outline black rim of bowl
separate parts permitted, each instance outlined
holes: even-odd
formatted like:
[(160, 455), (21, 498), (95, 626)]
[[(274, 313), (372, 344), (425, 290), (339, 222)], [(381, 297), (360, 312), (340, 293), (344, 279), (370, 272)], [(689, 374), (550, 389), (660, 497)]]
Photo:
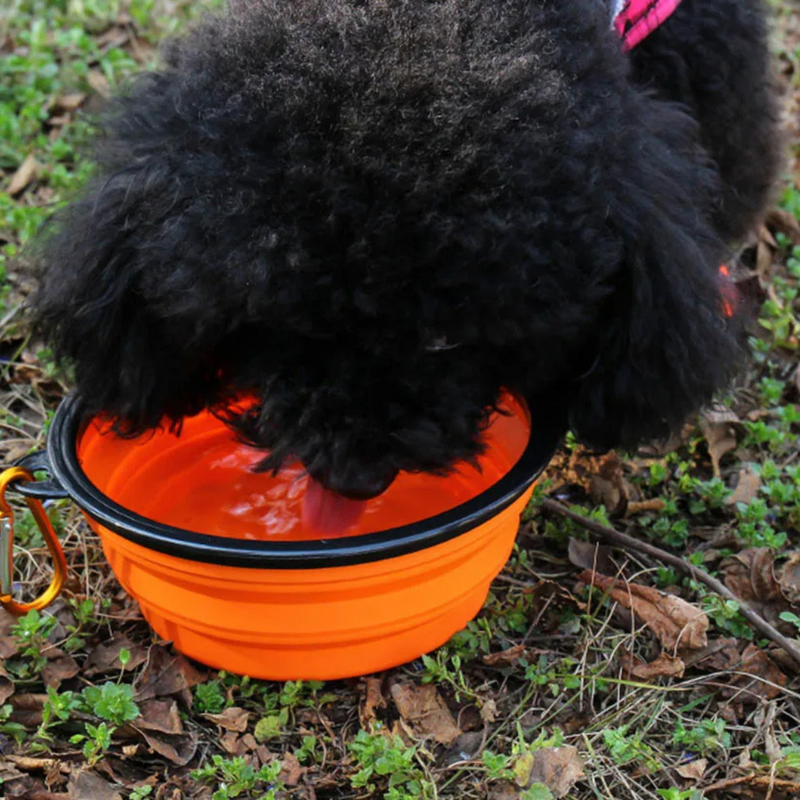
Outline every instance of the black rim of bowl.
[(373, 562), (415, 552), (448, 541), (492, 518), (519, 498), (538, 476), (550, 460), (564, 432), (564, 426), (556, 423), (552, 414), (546, 416), (536, 413), (529, 442), (518, 461), (506, 475), (478, 496), (448, 511), (414, 523), (374, 533), (334, 539), (291, 542), (256, 541), (221, 537), (189, 531), (156, 522), (126, 509), (102, 493), (86, 476), (78, 460), (77, 445), (84, 416), (80, 403), (73, 395), (61, 402), (48, 432), (47, 455), (51, 474), (75, 503), (97, 522), (128, 540), (155, 551), (189, 560), (236, 567), (294, 569), (323, 568)]

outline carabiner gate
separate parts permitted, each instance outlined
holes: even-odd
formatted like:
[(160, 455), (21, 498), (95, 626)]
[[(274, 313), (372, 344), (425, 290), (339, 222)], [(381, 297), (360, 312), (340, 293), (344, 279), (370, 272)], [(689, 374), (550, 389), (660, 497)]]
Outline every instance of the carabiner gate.
[(22, 467), (11, 467), (0, 473), (0, 605), (15, 615), (22, 615), (33, 609), (41, 609), (52, 603), (63, 587), (67, 572), (67, 566), (64, 554), (52, 525), (40, 500), (30, 497), (25, 497), (26, 503), (44, 538), (54, 563), (54, 574), (49, 586), (39, 597), (29, 603), (18, 603), (12, 599), (13, 583), (14, 512), (6, 498), (6, 492), (9, 486), (18, 482), (31, 482), (35, 480), (33, 473)]

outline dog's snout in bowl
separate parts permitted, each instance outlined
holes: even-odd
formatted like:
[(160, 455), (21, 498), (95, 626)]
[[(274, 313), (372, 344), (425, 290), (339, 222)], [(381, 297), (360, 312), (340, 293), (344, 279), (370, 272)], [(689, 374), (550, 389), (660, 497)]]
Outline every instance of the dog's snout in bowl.
[(399, 471), (395, 466), (372, 462), (360, 463), (354, 459), (345, 459), (339, 464), (321, 469), (306, 467), (309, 476), (327, 491), (352, 501), (367, 501), (380, 495), (387, 490), (397, 476)]

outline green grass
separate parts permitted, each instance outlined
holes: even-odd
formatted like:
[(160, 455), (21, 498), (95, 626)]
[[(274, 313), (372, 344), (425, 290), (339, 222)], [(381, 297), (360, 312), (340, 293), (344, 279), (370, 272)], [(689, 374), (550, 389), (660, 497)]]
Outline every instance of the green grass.
[[(0, 40), (3, 48), (0, 60), (0, 170), (7, 175), (0, 187), (0, 318), (9, 299), (8, 268), (51, 211), (79, 190), (91, 173), (90, 154), (92, 106), (97, 104), (95, 87), (108, 87), (108, 92), (153, 61), (153, 47), (160, 39), (180, 30), (192, 17), (218, 3), (167, 2), (163, 0), (9, 0), (0, 11)], [(32, 156), (36, 164), (35, 178), (24, 191), (12, 197), (8, 190), (13, 174)], [(87, 95), (83, 113), (59, 105), (65, 98), (74, 102), (79, 95)]]

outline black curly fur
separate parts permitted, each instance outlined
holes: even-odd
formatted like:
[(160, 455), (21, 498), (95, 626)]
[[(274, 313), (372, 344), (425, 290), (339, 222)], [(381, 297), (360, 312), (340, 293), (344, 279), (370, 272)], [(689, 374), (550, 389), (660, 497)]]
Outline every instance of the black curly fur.
[(62, 359), (75, 364), (77, 390), (92, 411), (110, 411), (130, 433), (210, 407), (220, 412), (239, 391), (256, 392), (258, 406), (226, 419), (270, 454), (260, 466), (271, 469), (296, 456), (328, 488), (352, 497), (369, 497), (384, 489), (399, 469), (441, 472), (479, 451), (478, 435), (503, 385), (566, 410), (578, 435), (599, 446), (628, 445), (665, 434), (728, 380), (737, 354), (736, 334), (722, 321), (716, 275), (728, 240), (740, 236), (765, 202), (771, 176), (752, 164), (774, 150), (761, 9), (758, 0), (685, 0), (680, 12), (629, 57), (623, 54), (601, 2), (590, 0), (254, 0), (233, 6), (166, 48), (164, 68), (139, 78), (110, 110), (99, 147), (97, 175), (84, 196), (56, 219), (42, 255), (45, 271), (35, 303), (36, 317)]
[(762, 214), (779, 166), (780, 144), (777, 135), (775, 97), (772, 91), (767, 44), (766, 18), (759, 2), (735, 0), (683, 0), (670, 20), (632, 51), (633, 79), (639, 85), (655, 89), (662, 98), (685, 104), (700, 124), (701, 141), (714, 160), (722, 179), (722, 188), (714, 214), (715, 228), (726, 241), (742, 240), (756, 226)]

